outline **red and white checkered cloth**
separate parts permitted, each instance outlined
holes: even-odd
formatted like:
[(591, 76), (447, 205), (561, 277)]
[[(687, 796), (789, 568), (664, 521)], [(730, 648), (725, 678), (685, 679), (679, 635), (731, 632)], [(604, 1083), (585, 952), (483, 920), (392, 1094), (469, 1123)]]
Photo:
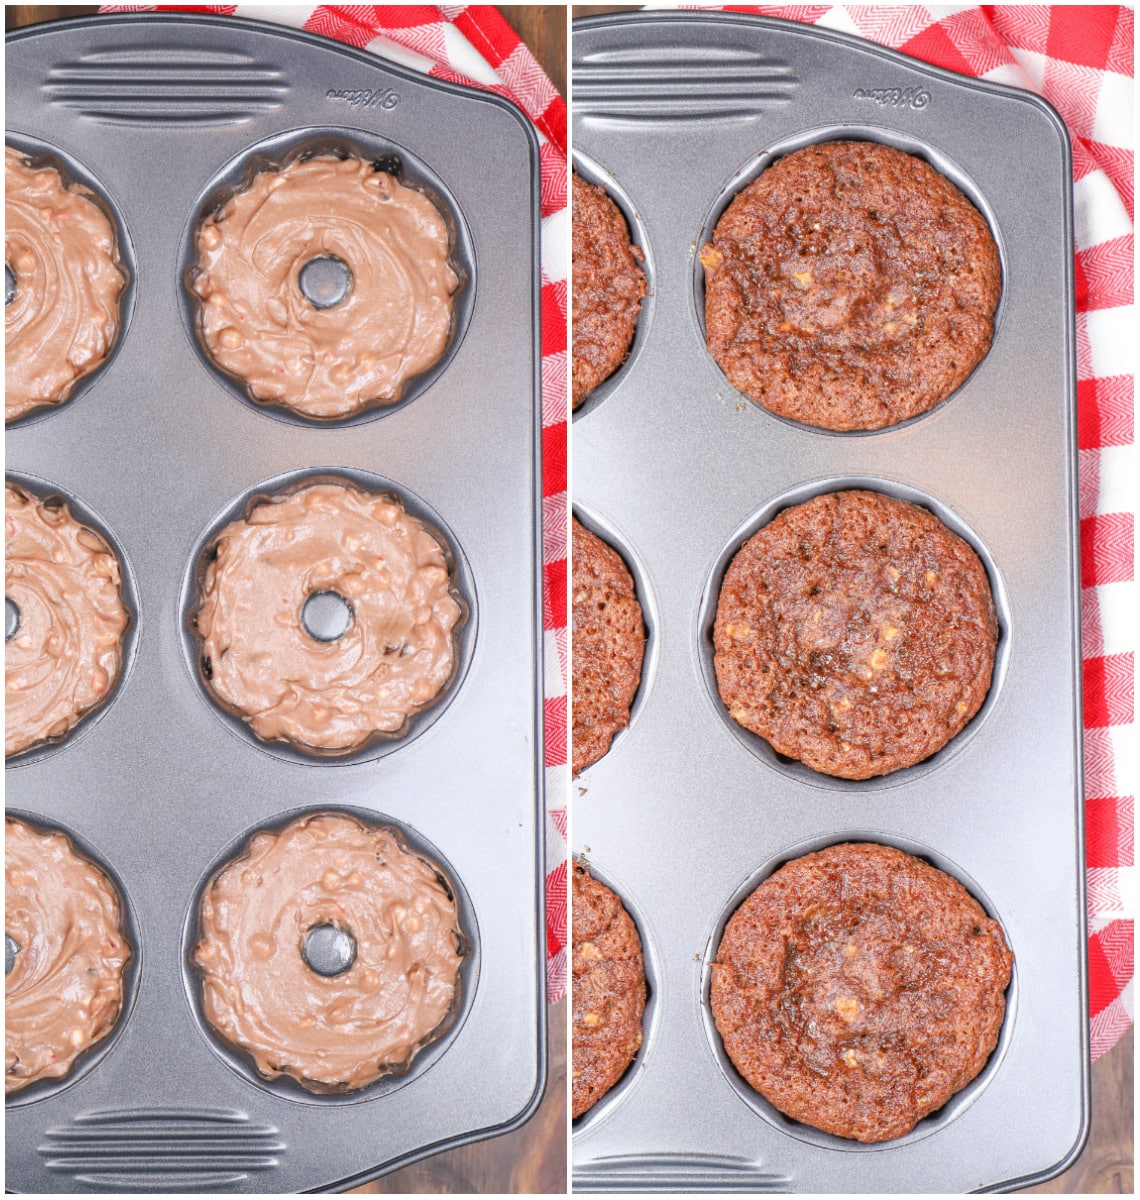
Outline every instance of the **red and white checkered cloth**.
[(548, 807), (546, 821), (546, 927), (548, 1000), (555, 1004), (566, 991), (567, 885), (566, 851), (567, 677), (567, 277), (569, 226), (567, 203), (567, 125), (565, 104), (528, 49), (493, 6), (368, 6), (292, 4), (288, 5), (102, 6), (101, 12), (192, 11), (261, 19), (328, 36), (436, 78), (494, 91), (518, 105), (536, 126), (540, 144), (541, 266), (544, 581), (545, 741)]
[(1133, 1017), (1134, 820), (1137, 756), (1134, 721), (1134, 674), (1139, 608), (1134, 576), (1135, 457), (1134, 450), (1134, 153), (1133, 125), (1134, 13), (1122, 6), (883, 6), (877, 5), (733, 6), (729, 9), (796, 20), (857, 35), (949, 70), (1034, 91), (1052, 103), (1066, 120), (1073, 144), (1075, 219), (1083, 665), (1091, 1039), (1093, 1059), (1107, 1051), (1129, 1027)]

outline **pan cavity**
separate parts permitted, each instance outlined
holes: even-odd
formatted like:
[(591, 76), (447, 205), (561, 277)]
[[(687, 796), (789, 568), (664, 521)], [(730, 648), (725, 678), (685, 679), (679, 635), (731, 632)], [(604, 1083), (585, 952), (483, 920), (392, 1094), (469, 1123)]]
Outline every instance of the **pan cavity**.
[(575, 853), (575, 860), (587, 867), (592, 878), (615, 894), (635, 926), (640, 943), (646, 987), (646, 1001), (641, 1020), (642, 1042), (635, 1056), (619, 1080), (588, 1109), (572, 1121), (572, 1135), (577, 1138), (598, 1125), (621, 1105), (643, 1076), (647, 1058), (652, 1054), (657, 1037), (657, 1017), (661, 1003), (664, 976), (658, 956), (656, 940), (648, 924), (639, 900), (624, 884), (618, 883), (605, 867), (599, 867), (593, 856), (584, 851)]
[[(697, 618), (697, 656), (709, 699), (728, 732), (757, 760), (795, 782), (834, 791), (877, 793), (904, 784), (911, 784), (935, 770), (967, 746), (995, 708), (1006, 675), (1013, 638), (1012, 612), (1005, 582), (990, 551), (981, 536), (950, 507), (928, 493), (902, 483), (874, 476), (854, 475), (828, 478), (802, 484), (765, 501), (732, 535), (718, 557), (701, 593)], [(975, 552), (985, 570), (999, 630), (989, 689), (978, 711), (952, 738), (921, 761), (864, 779), (828, 775), (777, 751), (765, 738), (735, 720), (721, 695), (716, 670), (714, 632), (722, 585), (729, 567), (746, 542), (784, 511), (822, 495), (853, 490), (870, 491), (926, 509)]]
[(349, 931), (332, 924), (319, 924), (310, 929), (306, 935), (302, 949), (302, 956), (307, 966), (316, 973), (324, 977), (335, 977), (345, 973), (352, 967), (357, 955), (356, 940)]
[[(51, 144), (19, 134), (6, 133), (5, 145), (21, 153), (36, 171), (47, 166), (56, 171), (65, 189), (94, 205), (104, 217), (112, 233), (111, 261), (122, 279), (120, 290), (108, 304), (114, 315), (113, 331), (108, 337), (96, 336), (97, 321), (72, 344), (72, 351), (89, 342), (89, 353), (100, 343), (105, 348), (101, 358), (89, 357), (55, 400), (37, 399), (17, 414), (8, 416), (7, 425), (30, 425), (73, 403), (94, 387), (115, 358), (126, 337), (134, 306), (136, 270), (133, 246), (124, 219), (107, 189), (83, 164)], [(54, 278), (52, 287), (34, 287), (46, 264), (42, 262), (21, 280), (21, 254), (13, 252), (13, 261), (5, 261), (5, 309), (17, 303), (26, 316), (34, 309), (40, 315), (26, 331), (29, 336), (53, 315), (60, 302), (59, 288), (70, 294), (73, 305), (77, 294), (72, 294), (85, 264), (73, 263), (72, 279)], [(28, 357), (29, 345), (9, 346), (9, 361)]]
[(345, 635), (353, 625), (354, 613), (350, 602), (335, 591), (328, 590), (312, 593), (302, 606), (301, 621), (306, 632), (315, 640), (322, 642), (333, 642)]
[[(952, 390), (925, 410), (876, 428), (831, 429), (778, 414), (751, 400), (749, 405), (767, 417), (800, 431), (828, 437), (878, 437), (908, 428), (953, 402), (969, 389), (998, 345), (1009, 277), (1009, 262), (1004, 240), (994, 212), (981, 188), (958, 163), (934, 146), (888, 128), (843, 124), (802, 131), (772, 143), (744, 163), (720, 190), (695, 238), (696, 253), (692, 257), (692, 316), (700, 347), (718, 385), (728, 382), (728, 378), (707, 348), (705, 268), (699, 251), (712, 243), (714, 231), (736, 197), (782, 158), (807, 147), (835, 142), (868, 142), (886, 146), (921, 160), (955, 186), (984, 219), (997, 251), (1000, 273), (1000, 290), (992, 318), (992, 334), (989, 346)], [(797, 281), (796, 288), (804, 286), (803, 281)]]
[(652, 684), (657, 662), (659, 617), (655, 594), (650, 587), (649, 578), (639, 557), (631, 549), (625, 537), (612, 525), (593, 511), (575, 502), (572, 515), (587, 531), (593, 534), (618, 555), (632, 578), (636, 599), (640, 607), (645, 633), (645, 641), (641, 664), (640, 679), (630, 707), (628, 723), (615, 731), (608, 750), (593, 762), (582, 768), (578, 779), (605, 762), (625, 740), (646, 703)]
[[(105, 522), (74, 495), (65, 493), (39, 477), (9, 474), (5, 481), (27, 495), (41, 501), (48, 514), (57, 514), (65, 507), (79, 525), (97, 535), (118, 562), (119, 570), (118, 596), (126, 612), (126, 626), (121, 634), (118, 670), (96, 702), (86, 707), (64, 733), (41, 738), (7, 757), (6, 764), (9, 768), (37, 762), (73, 744), (95, 726), (110, 709), (122, 689), (133, 666), (140, 625), (139, 599), (133, 570), (122, 545), (110, 531)], [(23, 610), (18, 599), (19, 589), (13, 584), (14, 596), (5, 595), (5, 644), (12, 653), (23, 652), (17, 640), (27, 636), (34, 644), (43, 632), (43, 622), (35, 616), (36, 603), (26, 603)], [(56, 612), (67, 616), (72, 611), (66, 604)], [(56, 679), (58, 666), (48, 677)], [(75, 661), (64, 658), (61, 662)]]
[(656, 261), (651, 247), (647, 229), (639, 210), (627, 192), (608, 171), (576, 149), (573, 153), (573, 171), (588, 183), (602, 188), (620, 211), (628, 227), (632, 244), (640, 248), (643, 258), (640, 264), (645, 277), (646, 293), (639, 310), (634, 336), (625, 359), (614, 372), (590, 391), (572, 415), (575, 421), (585, 416), (621, 387), (622, 383), (633, 371), (647, 339), (653, 316), (656, 285)]
[(298, 278), (298, 286), (303, 296), (314, 308), (321, 310), (333, 308), (344, 302), (352, 291), (353, 275), (347, 264), (333, 254), (310, 259), (301, 269)]
[[(990, 894), (956, 861), (932, 846), (899, 836), (886, 836), (873, 827), (853, 827), (807, 839), (772, 853), (738, 886), (719, 913), (702, 956), (700, 985), (701, 1015), (708, 1046), (728, 1086), (756, 1116), (781, 1133), (820, 1148), (845, 1153), (873, 1153), (910, 1146), (935, 1133), (944, 1131), (982, 1095), (1000, 1070), (1011, 1042), (1018, 1012), (1019, 972), (1017, 952), (1004, 914)], [(1004, 1015), (996, 1046), (977, 1074), (934, 1111), (921, 1119), (909, 1132), (889, 1141), (865, 1143), (831, 1134), (789, 1117), (748, 1083), (729, 1056), (713, 1016), (711, 1000), (712, 973), (727, 924), (748, 897), (782, 867), (802, 857), (844, 843), (861, 843), (889, 846), (920, 859), (958, 882), (1000, 928), (1007, 947), (1015, 954), (1009, 985), (1006, 989)]]
[[(369, 762), (399, 750), (440, 719), (461, 687), (474, 654), (478, 617), (475, 581), (465, 552), (441, 516), (424, 500), (389, 478), (352, 468), (319, 468), (295, 470), (258, 483), (232, 500), (201, 536), (183, 577), (181, 634), (185, 662), (202, 698), (233, 734), (271, 756), (309, 765)], [(239, 537), (244, 521), (257, 509), (267, 517), (301, 491), (331, 486), (345, 489), (347, 499), (355, 495), (358, 516), (361, 495), (381, 507), (386, 518), (398, 519), (391, 505), (398, 506), (410, 527), (417, 526), (439, 546), (448, 577), (447, 594), (461, 612), (448, 634), (451, 642), (451, 672), (432, 695), (412, 696), (403, 724), (395, 729), (379, 723), (352, 745), (323, 746), (272, 734), (264, 738), (253, 730), (259, 714), (271, 711), (273, 704), (244, 709), (235, 704), (234, 693), (219, 688), (217, 662), (209, 652), (197, 619), (207, 600), (207, 583), (222, 534), (233, 525), (232, 537)], [(371, 585), (349, 572), (328, 573), (327, 546), (316, 535), (289, 542), (295, 556), (272, 577), (282, 592), (278, 609), (274, 590), (261, 594), (250, 620), (263, 623), (259, 642), (245, 641), (242, 652), (265, 656), (267, 688), (279, 695), (289, 681), (302, 688), (314, 717), (321, 688), (338, 697), (338, 713), (352, 715), (350, 691), (358, 697), (379, 696), (385, 680), (415, 662), (416, 645), (427, 645), (413, 622), (431, 623), (433, 609), (429, 604), (409, 610), (398, 588), (386, 593), (385, 568), (370, 572)], [(261, 578), (248, 553), (235, 551), (233, 563)], [(395, 611), (377, 617), (380, 593), (389, 594)], [(397, 626), (384, 636), (393, 617)]]
[[(281, 812), (269, 823), (250, 827), (229, 842), (206, 868), (190, 898), (182, 925), (182, 982), (195, 1027), (212, 1052), (248, 1085), (277, 1100), (317, 1106), (356, 1105), (386, 1097), (415, 1081), (442, 1059), (459, 1037), (476, 1001), (481, 969), (481, 934), (472, 899), (458, 871), (438, 847), (415, 829), (374, 810), (341, 805), (325, 808), (296, 808)], [(391, 1064), (374, 1080), (354, 1089), (326, 1081), (304, 1086), (293, 1073), (261, 1074), (252, 1050), (231, 1039), (210, 1023), (206, 993), (209, 973), (195, 956), (207, 930), (203, 911), (208, 894), (218, 898), (219, 879), (259, 845), (303, 821), (347, 818), (372, 835), (389, 834), (402, 855), (418, 858), (433, 869), (434, 882), (454, 905), (454, 934), (459, 960), (451, 1004), (439, 1023), (419, 1041), (407, 1060)], [(255, 919), (248, 929), (257, 931), (247, 942), (239, 936), (233, 944), (247, 946), (247, 967), (257, 970), (258, 954), (276, 952), (276, 930), (293, 929), (291, 946), (282, 940), (280, 966), (283, 1011), (290, 1022), (299, 1015), (288, 1007), (289, 998), (310, 985), (327, 1000), (324, 1022), (342, 1005), (349, 1010), (370, 987), (368, 977), (386, 950), (395, 950), (402, 936), (386, 925), (392, 913), (377, 909), (372, 923), (358, 882), (339, 893), (342, 912), (332, 913), (327, 903), (314, 911), (308, 901), (330, 886), (320, 869), (307, 867), (308, 858), (295, 863), (306, 881), (296, 890), (284, 889), (277, 902), (287, 912), (280, 925), (262, 928)], [(401, 978), (424, 969), (409, 957), (390, 982), (398, 989)], [(217, 977), (233, 998), (237, 985), (233, 974), (222, 971)], [(382, 886), (387, 869), (381, 856), (373, 886)], [(229, 894), (234, 905), (246, 884), (233, 882)], [(261, 893), (261, 880), (244, 894), (252, 899)], [(399, 917), (401, 922), (415, 921), (416, 914), (410, 911)], [(404, 926), (402, 934), (418, 934), (420, 927)], [(357, 866), (364, 850), (356, 848)]]
[[(129, 950), (121, 975), (121, 996), (117, 1015), (99, 1038), (88, 1045), (75, 1057), (68, 1070), (60, 1076), (39, 1078), (22, 1088), (6, 1095), (5, 1108), (16, 1109), (54, 1098), (95, 1070), (117, 1044), (131, 1017), (138, 992), (144, 954), (135, 907), (122, 879), (108, 864), (107, 860), (71, 828), (43, 821), (38, 815), (17, 809), (8, 809), (6, 815), (19, 821), (41, 834), (62, 834), (67, 838), (72, 851), (102, 875), (115, 897), (119, 932)], [(5, 978), (20, 970), (33, 976), (44, 967), (50, 968), (52, 938), (40, 929), (30, 928), (18, 939), (5, 929)]]
[[(187, 336), (204, 367), (233, 398), (275, 419), (309, 428), (354, 426), (395, 412), (424, 394), (446, 375), (469, 327), (477, 293), (475, 246), (464, 215), (446, 182), (424, 161), (403, 146), (369, 132), (327, 127), (278, 133), (245, 148), (218, 171), (199, 194), (183, 228), (180, 244), (178, 302)], [(305, 220), (274, 229), (276, 250), (265, 270), (253, 260), (238, 270), (225, 254), (211, 264), (206, 252), (218, 255), (223, 233), (249, 217), (240, 200), (275, 175), (279, 179), (315, 160), (358, 163), (367, 180), (373, 171), (392, 177), (397, 209), (430, 204), (446, 232), (446, 247), (410, 255), (395, 230), (381, 231), (359, 217), (370, 188), (337, 174), (345, 193), (341, 209), (336, 196), (313, 196), (301, 185), (292, 202), (306, 205)], [(237, 286), (258, 297), (245, 326), (227, 322), (237, 311)], [(284, 375), (277, 381), (266, 347), (289, 347)], [(443, 316), (438, 312), (444, 267), (454, 279)], [(439, 253), (442, 261), (421, 277), (416, 264)], [(431, 317), (433, 334), (421, 334), (420, 325)], [(315, 238), (305, 231), (314, 222), (324, 233)], [(355, 221), (363, 245), (350, 233)]]

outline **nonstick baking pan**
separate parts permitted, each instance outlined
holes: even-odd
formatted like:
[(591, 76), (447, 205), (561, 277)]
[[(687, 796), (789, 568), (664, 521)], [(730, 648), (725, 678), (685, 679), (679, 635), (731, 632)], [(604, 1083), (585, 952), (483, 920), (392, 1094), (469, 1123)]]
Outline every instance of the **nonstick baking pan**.
[[(575, 1191), (959, 1191), (1008, 1189), (1055, 1175), (1080, 1152), (1089, 1118), (1081, 767), (1079, 599), (1070, 148), (1064, 125), (1049, 106), (1031, 94), (964, 78), (844, 35), (737, 13), (649, 13), (578, 20), (573, 35), (575, 169), (614, 195), (647, 259), (650, 291), (630, 358), (583, 406), (574, 423), (574, 502), (581, 519), (622, 553), (635, 577), (652, 645), (629, 727), (575, 783), (574, 848), (621, 896), (642, 933), (651, 994), (641, 1051), (619, 1086), (574, 1124), (573, 1176)], [(988, 219), (1000, 250), (1004, 285), (992, 349), (958, 391), (929, 413), (878, 433), (834, 434), (775, 417), (736, 393), (705, 349), (703, 278), (697, 255), (731, 198), (783, 152), (831, 138), (873, 139), (921, 156), (953, 180)], [(825, 845), (854, 840), (885, 842), (921, 856), (958, 878), (1002, 926), (1016, 960), (1000, 1044), (978, 1078), (901, 1139), (865, 1146), (787, 1120), (744, 1082), (725, 1054), (708, 1006), (710, 965), (726, 921), (746, 895), (783, 862)], [(722, 574), (740, 543), (788, 505), (847, 486), (871, 488), (927, 506), (976, 548), (990, 576), (1001, 631), (993, 687), (979, 715), (949, 746), (922, 764), (862, 783), (830, 778), (783, 758), (731, 720), (717, 695), (711, 632)]]
[[(26, 487), (63, 497), (121, 551), (133, 619), (124, 674), (112, 699), (64, 740), (8, 760), (8, 804), (32, 823), (65, 830), (120, 886), (134, 949), (126, 1007), (112, 1036), (82, 1058), (66, 1080), (28, 1087), (7, 1102), (7, 1187), (22, 1192), (287, 1192), (346, 1188), (423, 1155), (518, 1125), (535, 1107), (545, 1084), (541, 694), (538, 143), (526, 118), (501, 98), (435, 80), (313, 36), (233, 18), (135, 14), (39, 25), (7, 39), (8, 140), (98, 192), (114, 216), (130, 281), (120, 339), (109, 361), (59, 408), (35, 412), (7, 430), (8, 471)], [(285, 1078), (267, 1083), (212, 1033), (202, 1018), (191, 960), (201, 888), (253, 832), (316, 810), (343, 810), (396, 829), (407, 844), (435, 858), (454, 885), (467, 947), (461, 1001), (444, 1036), (414, 1059), (409, 1070), (347, 1095), (312, 1095)], [(446, 538), (467, 617), (458, 636), (458, 667), (445, 696), (401, 731), (343, 758), (316, 757), (261, 742), (206, 695), (188, 618), (202, 555), (212, 535), (253, 497), (287, 490), (308, 476), (343, 476), (390, 495)], [(445, 358), (408, 386), (396, 404), (322, 426), (256, 404), (203, 355), (186, 286), (198, 219), (254, 169), (323, 150), (367, 156), (432, 197), (450, 228), (453, 265), (462, 281)]]

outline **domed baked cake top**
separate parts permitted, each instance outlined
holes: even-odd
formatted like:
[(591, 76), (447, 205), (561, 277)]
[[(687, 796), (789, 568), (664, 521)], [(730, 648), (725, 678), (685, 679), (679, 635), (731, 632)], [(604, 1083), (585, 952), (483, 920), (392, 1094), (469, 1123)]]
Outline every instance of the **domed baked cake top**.
[(809, 146), (778, 159), (732, 201), (700, 255), (704, 268), (707, 348), (736, 389), (777, 415), (836, 431), (880, 429), (929, 410), (957, 389), (989, 350), (1002, 285), (999, 252), (985, 218), (953, 183), (922, 159), (877, 142), (833, 141)]

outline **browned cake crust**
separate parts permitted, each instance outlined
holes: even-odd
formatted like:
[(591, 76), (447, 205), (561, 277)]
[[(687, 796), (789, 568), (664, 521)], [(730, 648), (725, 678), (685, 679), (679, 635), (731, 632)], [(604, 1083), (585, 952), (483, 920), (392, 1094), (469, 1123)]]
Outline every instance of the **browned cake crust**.
[(641, 302), (646, 292), (642, 250), (630, 242), (630, 233), (623, 214), (602, 188), (590, 184), (573, 174), (572, 245), (573, 288), (572, 295), (572, 401), (575, 410), (596, 386), (610, 376), (624, 361), (632, 343)]
[(721, 587), (714, 630), (716, 676), (720, 694), (734, 720), (769, 741), (775, 750), (826, 774), (855, 780), (880, 775), (923, 761), (951, 740), (976, 714), (989, 691), (999, 630), (986, 571), (973, 549), (926, 509), (871, 491), (844, 491), (822, 495), (784, 511), (743, 545), (730, 565)]
[(779, 415), (832, 430), (878, 429), (929, 410), (957, 389), (989, 349), (1001, 286), (1000, 258), (986, 220), (951, 182), (920, 159), (878, 143), (838, 141), (809, 146), (779, 159), (733, 200), (700, 255), (705, 268), (707, 347), (733, 385), (751, 400)]
[(572, 760), (574, 775), (602, 757), (609, 749), (614, 733), (628, 724), (632, 704), (640, 682), (646, 630), (631, 576), (619, 554), (573, 519), (572, 526), (573, 701)]
[(641, 1022), (647, 994), (641, 946), (636, 926), (614, 893), (592, 878), (587, 867), (575, 860), (572, 879), (572, 1116), (576, 1119), (591, 1107), (620, 1080), (642, 1044)]
[(728, 1054), (747, 1082), (787, 1116), (833, 1134), (871, 1143), (899, 1137), (946, 1102), (980, 1072), (998, 1042), (1013, 959), (999, 927), (956, 880), (919, 859), (891, 847), (874, 844), (841, 844), (791, 861), (755, 890), (728, 921), (711, 974), (712, 1013)]

